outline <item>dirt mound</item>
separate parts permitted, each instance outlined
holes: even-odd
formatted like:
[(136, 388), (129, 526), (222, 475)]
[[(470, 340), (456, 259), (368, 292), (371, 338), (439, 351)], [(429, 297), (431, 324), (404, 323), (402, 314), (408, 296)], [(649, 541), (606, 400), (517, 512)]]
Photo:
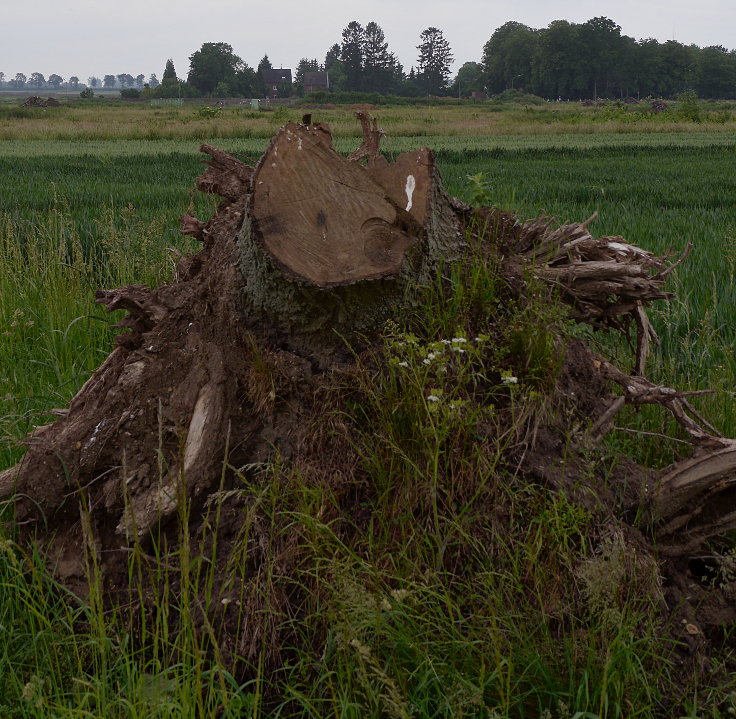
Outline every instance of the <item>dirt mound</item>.
[[(366, 142), (354, 156), (368, 160), (364, 179), (356, 179), (359, 165), (334, 154), (326, 127), (284, 127), (255, 169), (208, 145), (202, 148), (212, 159), (197, 187), (225, 198), (208, 223), (184, 215), (183, 231), (202, 240), (203, 250), (179, 262), (174, 283), (152, 290), (141, 285), (97, 292), (109, 311), (126, 310), (116, 348), (55, 422), (34, 431), (22, 464), (0, 473), (0, 495), (14, 495), (20, 532), (44, 551), (59, 580), (82, 597), (98, 581), (108, 605), (122, 607), (133, 625), (158, 605), (163, 592), (186, 603), (216, 653), (240, 676), (252, 676), (254, 664), (281, 668), (295, 651), (327, 652), (331, 630), (317, 608), (347, 581), (334, 562), (368, 582), (370, 561), (386, 583), (396, 572), (419, 584), (436, 572), (457, 585), (489, 570), (484, 561), (509, 562), (497, 539), (524, 535), (515, 512), (530, 495), (559, 496), (589, 518), (585, 543), (591, 553), (563, 571), (545, 610), (556, 627), (567, 627), (588, 602), (579, 577), (600, 588), (607, 574), (590, 556), (617, 556), (628, 591), (640, 591), (661, 615), (662, 644), (690, 676), (706, 669), (708, 644), (735, 615), (729, 581), (718, 589), (691, 561), (704, 540), (734, 524), (728, 510), (719, 516), (703, 497), (728, 508), (734, 446), (706, 430), (683, 393), (650, 383), (643, 377), (649, 343), (654, 337), (643, 307), (668, 295), (661, 286), (674, 266), (618, 238), (593, 238), (586, 222), (558, 227), (545, 218), (525, 222), (499, 209), (470, 207), (444, 194), (428, 150), (386, 164), (377, 151), (378, 129), (365, 122)], [(599, 444), (623, 404), (666, 407), (699, 449), (695, 456), (659, 473), (605, 453)], [(565, 331), (571, 316), (594, 327), (636, 332), (636, 373), (629, 376)], [(320, 258), (337, 214), (330, 198), (361, 182), (359, 200), (341, 203), (352, 212), (372, 202), (356, 226), (365, 236), (349, 259), (338, 243), (333, 264)], [(317, 185), (295, 180), (298, 169), (310, 178), (333, 163), (339, 182), (325, 181), (324, 206), (313, 206)], [(293, 183), (291, 214), (289, 223), (268, 202), (286, 180)], [(416, 536), (441, 545), (428, 564)], [(281, 240), (302, 215), (309, 223), (286, 244)], [(379, 312), (376, 296), (390, 301), (393, 315)], [(277, 299), (272, 309), (263, 298), (263, 289)], [(363, 282), (352, 282), (360, 258)], [(347, 335), (351, 322), (360, 322), (360, 331)]]
[(54, 98), (50, 97), (44, 100), (44, 99), (38, 96), (31, 96), (23, 103), (23, 107), (39, 107), (43, 108), (60, 106), (60, 102)]

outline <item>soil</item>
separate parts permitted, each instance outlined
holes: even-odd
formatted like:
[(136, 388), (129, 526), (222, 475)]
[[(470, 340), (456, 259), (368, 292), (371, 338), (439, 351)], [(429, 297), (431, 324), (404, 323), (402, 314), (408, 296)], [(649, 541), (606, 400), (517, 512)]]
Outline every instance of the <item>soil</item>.
[[(311, 561), (306, 527), (287, 522), (294, 482), (310, 485), (333, 499), (322, 508), (321, 520), (346, 545), (358, 549), (365, 540), (373, 500), (357, 448), (356, 430), (344, 408), (361, 398), (350, 378), (381, 354), (368, 337), (363, 346), (316, 357), (299, 349), (286, 331), (259, 317), (244, 316), (238, 305), (239, 280), (235, 241), (244, 219), (249, 173), (234, 178), (232, 167), (219, 179), (211, 167), (200, 184), (230, 188), (215, 216), (208, 223), (184, 222), (204, 243), (200, 253), (180, 260), (175, 281), (152, 291), (140, 285), (97, 293), (109, 310), (127, 310), (115, 348), (57, 421), (34, 432), (17, 474), (16, 519), (23, 535), (42, 549), (59, 581), (82, 598), (88, 594), (90, 570), (99, 574), (107, 603), (123, 607), (132, 621), (155, 605), (162, 562), (175, 596), (183, 575), (176, 560), (185, 545), (191, 554), (211, 557), (211, 581), (200, 584), (194, 610), (202, 627), (212, 627), (224, 662), (234, 664), (237, 656), (253, 659), (267, 645), (269, 665), (279, 665), (284, 647), (298, 643), (298, 619), (309, 584), (304, 569)], [(581, 429), (579, 447), (569, 445), (570, 427), (586, 427), (615, 395), (596, 365), (596, 355), (580, 340), (566, 343), (548, 417), (534, 418), (505, 458), (507, 475), (563, 493), (597, 519), (590, 542), (603, 544), (614, 531), (640, 566), (654, 567), (666, 622), (663, 633), (678, 642), (683, 675), (709, 671), (709, 648), (722, 640), (722, 627), (736, 618), (736, 585), (723, 579), (723, 588), (714, 589), (711, 568), (684, 558), (661, 559), (651, 536), (635, 525), (636, 510), (646, 505), (657, 474), (625, 458), (612, 459), (586, 444)], [(518, 242), (519, 224), (512, 215), (488, 208), (459, 211), (466, 221), (493, 218), (493, 246), (488, 252), (509, 251)], [(522, 302), (525, 284), (512, 254), (502, 255), (510, 298)], [(413, 508), (420, 521), (430, 510), (405, 487), (396, 501)], [(279, 497), (265, 493), (274, 465), (281, 467)], [(277, 556), (277, 577), (265, 577), (259, 566)], [(448, 551), (448, 562), (462, 567), (463, 547)], [(131, 554), (135, 552), (143, 570), (137, 579), (129, 570)], [(488, 500), (487, 516), (502, 516), (506, 510)], [(256, 621), (267, 600), (271, 625)], [(476, 441), (494, 443), (480, 428)], [(267, 509), (277, 502), (281, 520)], [(294, 621), (275, 624), (278, 613)], [(178, 500), (185, 491), (189, 499), (186, 509)]]

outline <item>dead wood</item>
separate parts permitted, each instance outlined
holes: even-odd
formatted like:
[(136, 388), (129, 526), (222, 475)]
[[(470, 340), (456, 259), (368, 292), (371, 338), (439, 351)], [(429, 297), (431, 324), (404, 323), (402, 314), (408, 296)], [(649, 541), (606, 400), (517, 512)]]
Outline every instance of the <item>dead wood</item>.
[[(320, 132), (297, 124), (289, 124), (275, 137), (259, 162), (253, 177), (253, 191), (249, 212), (253, 225), (253, 234), (263, 249), (287, 276), (324, 288), (393, 276), (399, 273), (408, 252), (420, 239), (404, 231), (396, 208), (386, 197), (386, 190), (369, 176), (358, 164), (346, 161), (324, 142)], [(410, 206), (411, 196), (404, 202)], [(419, 181), (428, 182), (426, 175)]]
[(654, 384), (640, 376), (628, 375), (598, 355), (593, 361), (602, 376), (620, 386), (624, 393), (621, 397), (616, 398), (596, 421), (590, 431), (593, 441), (600, 440), (609, 430), (616, 413), (626, 404), (638, 405), (649, 404), (659, 405), (667, 409), (690, 437), (693, 444), (700, 445), (709, 445), (718, 444), (718, 440), (721, 436), (715, 428), (705, 422), (689, 403), (686, 398), (712, 393), (712, 390), (682, 391)]
[[(274, 460), (298, 464), (301, 454), (312, 452), (314, 422), (324, 421), (320, 392), (327, 379), (354, 361), (353, 354), (374, 340), (386, 322), (412, 309), (419, 288), (437, 280), (438, 269), (467, 261), (467, 236), (482, 240), (485, 256), (503, 264), (510, 278), (531, 275), (550, 286), (569, 307), (571, 316), (596, 328), (636, 332), (633, 375), (592, 352), (579, 353), (578, 375), (567, 367), (569, 405), (578, 425), (591, 424), (579, 439), (584, 450), (601, 441), (624, 406), (660, 405), (674, 417), (696, 451), (658, 474), (641, 508), (650, 511), (652, 533), (670, 556), (686, 556), (710, 538), (736, 527), (736, 443), (722, 437), (693, 407), (689, 398), (699, 394), (657, 385), (646, 379), (646, 357), (657, 338), (645, 312), (649, 303), (671, 297), (663, 283), (685, 255), (672, 264), (618, 237), (592, 237), (589, 221), (555, 227), (547, 217), (522, 223), (500, 210), (470, 207), (446, 194), (431, 151), (425, 148), (387, 161), (379, 152), (380, 129), (363, 114), (364, 144), (347, 160), (333, 150), (329, 129), (306, 118), (304, 124), (288, 123), (274, 138), (254, 169), (208, 144), (200, 148), (210, 159), (197, 188), (224, 198), (215, 216), (207, 222), (184, 214), (181, 231), (202, 241), (202, 251), (179, 261), (175, 282), (153, 290), (139, 285), (99, 291), (96, 299), (110, 311), (125, 310), (116, 347), (54, 422), (37, 428), (27, 439), (28, 450), (21, 463), (0, 473), (0, 499), (14, 497), (17, 523), (46, 552), (60, 579), (75, 591), (85, 594), (83, 542), (111, 576), (131, 543), (145, 544), (166, 531), (186, 503), (195, 513), (239, 471)], [(578, 498), (583, 494), (559, 473), (568, 456), (544, 417), (534, 417), (510, 476), (525, 471)], [(350, 486), (354, 465), (334, 475)], [(493, 227), (486, 237), (473, 223), (480, 218)], [(512, 291), (523, 301), (523, 280)], [(124, 585), (128, 574), (119, 571), (114, 580)]]
[(205, 193), (218, 195), (232, 201), (236, 201), (245, 194), (248, 190), (253, 170), (232, 156), (204, 142), (200, 147), (201, 152), (209, 155), (211, 159), (208, 163), (208, 167), (196, 182), (197, 189)]
[(460, 219), (443, 187), (431, 152), (425, 149), (402, 154), (391, 164), (381, 157), (366, 168), (335, 153), (328, 130), (320, 124), (305, 126), (290, 122), (276, 135), (257, 165), (251, 183), (252, 191), (246, 198), (244, 220), (236, 241), (241, 284), (241, 305), (247, 316), (267, 318), (272, 325), (288, 332), (293, 341), (316, 353), (374, 331), (403, 308), (416, 287), (430, 282), (441, 264), (459, 256), (464, 242)]
[(380, 155), (380, 146), (381, 140), (385, 133), (378, 127), (377, 118), (372, 118), (368, 113), (362, 112), (357, 112), (356, 117), (361, 124), (363, 135), (363, 141), (359, 148), (349, 155), (348, 159), (352, 161), (356, 161), (366, 158), (369, 167), (373, 166), (379, 161)]
[(665, 469), (659, 478), (653, 500), (655, 517), (661, 522), (658, 533), (664, 544), (663, 550), (666, 554), (679, 556), (692, 554), (711, 537), (724, 534), (736, 528), (736, 440), (722, 439), (711, 450), (698, 453)]

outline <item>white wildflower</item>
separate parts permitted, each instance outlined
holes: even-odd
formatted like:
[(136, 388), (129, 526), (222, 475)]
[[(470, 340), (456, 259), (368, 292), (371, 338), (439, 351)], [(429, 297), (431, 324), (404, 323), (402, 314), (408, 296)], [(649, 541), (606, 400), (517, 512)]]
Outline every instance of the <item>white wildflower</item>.
[(438, 402), (441, 400), (440, 399), (437, 395), (431, 394), (427, 396), (427, 401), (434, 403)]
[(398, 366), (402, 367), (407, 368), (409, 367), (409, 363), (406, 361), (400, 361), (399, 363), (398, 361)]
[(508, 374), (501, 377), (503, 384), (509, 385), (514, 384), (518, 384), (518, 378), (515, 376)]
[(452, 343), (459, 344), (466, 343), (467, 339), (464, 337), (456, 337), (452, 339)]

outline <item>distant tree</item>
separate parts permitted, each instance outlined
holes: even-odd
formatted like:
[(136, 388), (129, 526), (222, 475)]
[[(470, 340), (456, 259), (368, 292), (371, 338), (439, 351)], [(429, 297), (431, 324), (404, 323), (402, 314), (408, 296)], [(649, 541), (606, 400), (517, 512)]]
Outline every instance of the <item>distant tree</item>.
[(230, 81), (231, 91), (231, 96), (240, 97), (252, 97), (259, 94), (259, 78), (255, 70), (242, 61), (241, 62), (235, 74), (235, 78)]
[(162, 81), (170, 79), (177, 79), (177, 76), (174, 65), (173, 61), (170, 57), (166, 62), (165, 67), (162, 78)]
[(483, 83), (490, 93), (499, 93), (513, 85), (517, 87), (530, 85), (533, 78), (538, 41), (537, 32), (531, 28), (518, 22), (510, 21), (498, 28), (484, 46), (481, 63), (483, 70)]
[(256, 94), (260, 97), (264, 97), (266, 94), (266, 84), (263, 75), (264, 71), (272, 69), (272, 65), (267, 54), (265, 54), (263, 58), (259, 61), (257, 68), (257, 79), (256, 86), (254, 89)]
[(394, 78), (394, 69), (397, 61), (394, 55), (388, 51), (388, 45), (385, 39), (384, 32), (376, 22), (369, 22), (366, 26), (364, 32), (362, 89), (366, 92), (378, 92), (387, 93), (391, 91), (392, 82)]
[(580, 90), (581, 83), (579, 79), (580, 74), (579, 55), (577, 44), (577, 26), (565, 20), (557, 20), (550, 23), (548, 27), (540, 33), (536, 64), (536, 72), (537, 80), (535, 90), (537, 94), (555, 99), (575, 97)]
[(474, 62), (465, 62), (459, 70), (457, 75), (450, 88), (451, 95), (458, 97), (468, 97), (474, 92), (480, 92), (484, 90), (484, 74), (481, 64)]
[(90, 76), (87, 81), (87, 85), (92, 88), (96, 88), (100, 87), (100, 79), (94, 76)]
[(94, 90), (90, 87), (88, 87), (83, 89), (80, 93), (80, 97), (84, 99), (89, 99), (93, 97), (95, 93), (94, 94)]
[(2, 88), (4, 84), (5, 76), (4, 72), (0, 72), (0, 88)]
[(234, 54), (231, 46), (226, 43), (204, 43), (199, 50), (195, 51), (190, 57), (190, 67), (187, 81), (203, 95), (210, 95), (220, 81), (230, 83), (235, 77), (236, 73), (245, 66), (242, 60)]
[(429, 27), (420, 34), (420, 45), (416, 47), (419, 50), (417, 80), (427, 94), (441, 94), (447, 87), (450, 71), (450, 64), (454, 60), (449, 43), (444, 37), (442, 31), (434, 27)]
[(722, 46), (710, 46), (699, 50), (696, 67), (696, 78), (695, 82), (698, 94), (703, 97), (726, 99), (733, 99), (736, 95), (736, 53), (730, 52)]
[(72, 90), (77, 90), (79, 86), (80, 82), (79, 78), (76, 76), (71, 76), (68, 81), (69, 87)]
[(35, 72), (31, 74), (28, 84), (36, 89), (40, 89), (44, 86), (46, 82), (45, 78), (43, 74), (38, 72)]
[(406, 97), (419, 97), (422, 93), (422, 89), (417, 81), (417, 76), (414, 67), (411, 67), (409, 74), (405, 76), (399, 84), (396, 94)]
[(315, 72), (321, 70), (319, 62), (315, 57), (315, 59), (301, 58), (296, 69), (293, 82), (295, 91), (298, 96), (303, 96), (304, 92), (304, 77), (306, 72)]
[(659, 65), (659, 53), (660, 43), (655, 39), (650, 38), (637, 41), (632, 41), (627, 48), (625, 61), (628, 86), (626, 94), (645, 96), (655, 94), (655, 87), (660, 70)]
[(344, 63), (339, 60), (334, 60), (328, 70), (329, 76), (329, 92), (341, 92), (347, 90), (347, 75)]
[(57, 91), (64, 81), (63, 77), (57, 74), (51, 74), (48, 79), (48, 85)]
[(615, 94), (616, 71), (621, 59), (622, 38), (620, 26), (608, 18), (602, 16), (593, 18), (578, 27), (577, 36), (577, 50), (579, 54), (578, 88), (581, 94), (595, 99), (601, 94), (607, 96)]
[(154, 89), (158, 87), (160, 83), (156, 75), (157, 74), (151, 74), (148, 83), (151, 89)]
[(138, 99), (141, 95), (141, 91), (136, 88), (125, 88), (120, 91), (121, 97), (127, 99)]
[(145, 82), (145, 78), (144, 74), (140, 74), (135, 77), (135, 84), (137, 89), (142, 90), (144, 87)]
[(103, 88), (107, 89), (111, 89), (115, 88), (117, 80), (115, 75), (105, 75), (103, 78)]
[(346, 89), (350, 91), (358, 91), (362, 89), (362, 82), (364, 63), (365, 32), (361, 24), (356, 21), (352, 21), (342, 30), (342, 43), (340, 49), (340, 59), (343, 63), (346, 79)]
[(341, 51), (339, 44), (333, 44), (328, 50), (326, 54), (324, 64), (325, 70), (330, 70), (334, 64), (336, 62), (340, 61), (340, 57)]
[(116, 85), (122, 89), (125, 89), (129, 87), (128, 78), (132, 79), (131, 75), (125, 74), (116, 74)]
[(13, 81), (15, 88), (20, 90), (24, 88), (27, 82), (27, 77), (22, 73), (17, 73)]
[(695, 80), (698, 48), (694, 46), (686, 46), (670, 39), (660, 46), (662, 67), (667, 68), (661, 79), (659, 96), (673, 97), (693, 87)]
[(157, 98), (197, 97), (199, 94), (198, 89), (186, 82), (176, 79), (167, 79), (159, 84), (153, 92), (153, 96)]

